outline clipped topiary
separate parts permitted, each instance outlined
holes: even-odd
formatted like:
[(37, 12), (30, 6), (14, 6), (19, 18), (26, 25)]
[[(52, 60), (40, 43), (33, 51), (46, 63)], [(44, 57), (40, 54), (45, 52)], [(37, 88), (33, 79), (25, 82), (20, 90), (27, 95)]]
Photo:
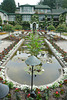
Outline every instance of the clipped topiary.
[(8, 32), (13, 31), (13, 26), (9, 24), (5, 24), (3, 27), (3, 31), (7, 31)]
[(22, 26), (20, 25), (15, 25), (14, 28), (14, 30), (22, 30)]
[(55, 27), (52, 25), (48, 26), (47, 28), (49, 31), (54, 30), (55, 30)]

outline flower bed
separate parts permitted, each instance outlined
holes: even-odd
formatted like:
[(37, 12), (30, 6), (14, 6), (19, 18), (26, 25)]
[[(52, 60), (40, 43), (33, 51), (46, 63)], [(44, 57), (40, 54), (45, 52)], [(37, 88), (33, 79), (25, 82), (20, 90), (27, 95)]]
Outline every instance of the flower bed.
[(0, 32), (0, 35), (7, 34), (6, 32)]
[(13, 44), (9, 44), (11, 45), (6, 48), (1, 52), (0, 53), (0, 61), (2, 61), (2, 60), (8, 53), (15, 45), (16, 44), (17, 44), (20, 39), (14, 36), (9, 36), (8, 39), (10, 39), (10, 40), (15, 42)]

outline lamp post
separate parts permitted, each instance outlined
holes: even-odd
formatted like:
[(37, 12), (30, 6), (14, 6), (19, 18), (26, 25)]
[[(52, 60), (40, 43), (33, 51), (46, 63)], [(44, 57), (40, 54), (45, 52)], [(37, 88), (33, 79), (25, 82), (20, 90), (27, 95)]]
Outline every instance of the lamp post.
[(9, 87), (7, 85), (0, 83), (0, 99), (5, 97), (8, 93), (9, 91)]
[(30, 56), (25, 62), (27, 65), (31, 65), (32, 66), (32, 70), (31, 73), (32, 71), (31, 76), (31, 92), (33, 92), (33, 67), (40, 64), (42, 62), (34, 56)]

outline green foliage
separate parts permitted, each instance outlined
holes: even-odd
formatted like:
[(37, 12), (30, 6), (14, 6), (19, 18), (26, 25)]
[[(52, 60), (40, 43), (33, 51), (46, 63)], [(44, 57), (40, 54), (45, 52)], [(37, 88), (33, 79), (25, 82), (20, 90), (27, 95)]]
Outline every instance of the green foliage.
[(9, 82), (8, 85), (10, 89), (13, 88), (13, 83), (11, 82)]
[(58, 98), (60, 97), (60, 95), (58, 91), (57, 90), (54, 94), (55, 97)]
[(51, 25), (53, 25), (53, 17), (52, 15), (51, 21)]
[(9, 31), (7, 32), (13, 31), (13, 26), (9, 24), (7, 24), (3, 26), (3, 31)]
[(39, 0), (41, 1), (37, 4), (49, 5), (48, 6), (52, 8), (50, 9), (61, 7), (63, 3), (64, 0)]
[(2, 20), (0, 15), (0, 25), (2, 25)]
[(34, 100), (32, 99), (34, 98), (31, 97), (27, 98), (27, 100)]
[(22, 26), (20, 25), (15, 25), (14, 28), (14, 30), (22, 30)]
[(63, 0), (62, 8), (63, 6), (63, 8), (67, 8), (67, 0)]
[(3, 0), (2, 5), (1, 3), (2, 10), (3, 10), (9, 13), (14, 13), (16, 9), (16, 5), (14, 0)]
[(51, 25), (46, 28), (49, 30), (55, 30), (55, 27), (52, 25)]
[(20, 15), (16, 15), (16, 23), (20, 25), (22, 20), (22, 16)]
[(65, 22), (65, 14), (63, 17), (62, 13), (59, 17), (59, 24), (63, 24), (61, 23)]
[(22, 21), (21, 23), (23, 27), (24, 30), (30, 29), (30, 22), (28, 21)]
[(42, 44), (41, 46), (42, 42), (39, 42), (40, 40), (39, 36), (33, 35), (34, 34), (30, 34), (30, 37), (28, 37), (30, 41), (27, 45), (28, 48), (31, 55), (37, 56), (38, 54), (41, 50)]
[(44, 29), (44, 26), (47, 25), (43, 22), (39, 22), (39, 27), (41, 27), (41, 29)]
[(41, 94), (39, 93), (38, 92), (36, 99), (37, 100), (42, 100)]
[(4, 20), (4, 24), (8, 23), (6, 22), (8, 21)]
[(21, 100), (21, 97), (17, 91), (16, 94), (16, 100)]
[(48, 25), (47, 16), (45, 16), (45, 26), (47, 26)]
[(66, 32), (67, 30), (67, 28), (65, 24), (59, 24), (56, 29), (56, 31), (61, 32)]
[(32, 15), (31, 19), (31, 23), (35, 22), (38, 23), (39, 23), (39, 18), (37, 14), (33, 14), (35, 15)]
[(16, 22), (14, 21), (8, 21), (8, 23), (14, 26), (16, 25)]

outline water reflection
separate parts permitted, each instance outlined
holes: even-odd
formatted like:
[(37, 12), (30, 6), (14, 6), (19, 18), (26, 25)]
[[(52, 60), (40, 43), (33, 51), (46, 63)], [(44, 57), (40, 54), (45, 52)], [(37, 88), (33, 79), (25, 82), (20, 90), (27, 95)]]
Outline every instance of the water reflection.
[[(36, 78), (34, 74), (34, 84), (37, 85), (42, 85), (50, 83), (54, 81), (59, 77), (60, 73), (58, 69), (62, 68), (61, 67), (60, 65), (54, 57), (52, 57), (53, 63), (49, 63), (49, 65), (46, 61), (45, 65), (43, 62), (42, 66), (45, 71), (40, 75), (36, 75)], [(11, 60), (7, 63), (6, 67), (7, 65), (8, 71), (9, 72), (7, 72), (9, 77), (13, 80), (19, 83), (24, 84), (30, 85), (30, 76), (31, 78), (30, 74), (28, 74), (25, 70), (25, 68), (28, 66), (24, 63), (26, 62), (22, 62), (18, 63), (18, 59), (17, 61), (13, 61)]]

